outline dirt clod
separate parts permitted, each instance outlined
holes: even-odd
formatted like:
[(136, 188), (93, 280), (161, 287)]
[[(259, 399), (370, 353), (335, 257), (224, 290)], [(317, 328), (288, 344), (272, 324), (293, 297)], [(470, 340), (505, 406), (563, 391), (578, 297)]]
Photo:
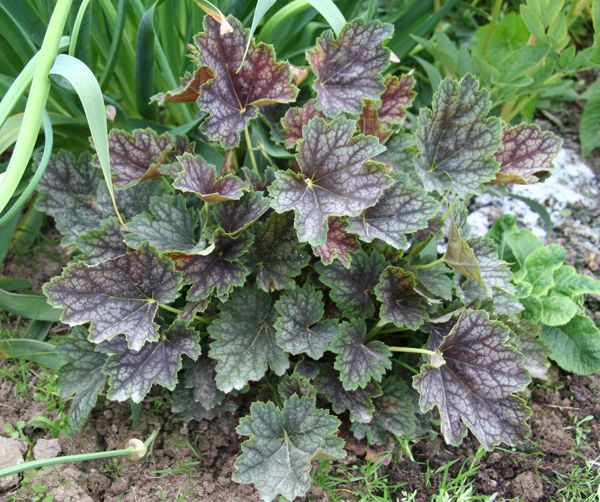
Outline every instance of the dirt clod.
[[(24, 462), (23, 456), (27, 450), (27, 446), (21, 441), (0, 436), (0, 468), (12, 466), (20, 464)], [(10, 476), (0, 478), (0, 492), (9, 490), (17, 486), (19, 480), (18, 475), (12, 475)]]
[(45, 459), (57, 457), (61, 452), (61, 447), (59, 441), (56, 439), (49, 439), (39, 438), (33, 448), (33, 456), (35, 460)]
[(518, 497), (526, 502), (536, 502), (540, 500), (544, 497), (544, 487), (542, 482), (532, 471), (527, 471), (520, 474), (514, 478), (511, 484), (513, 496)]

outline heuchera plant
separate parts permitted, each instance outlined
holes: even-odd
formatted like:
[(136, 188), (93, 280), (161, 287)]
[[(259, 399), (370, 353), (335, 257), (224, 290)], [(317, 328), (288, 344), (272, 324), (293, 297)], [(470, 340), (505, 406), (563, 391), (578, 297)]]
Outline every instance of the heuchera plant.
[[(56, 153), (41, 184), (40, 209), (52, 215), (74, 253), (73, 262), (43, 288), (52, 305), (64, 309), (63, 322), (77, 327), (61, 344), (68, 363), (59, 371), (63, 394), (72, 397), (72, 425), (80, 426), (105, 388), (108, 400), (141, 402), (155, 384), (172, 391), (172, 410), (187, 420), (211, 419), (253, 399), (249, 414), (241, 419), (237, 432), (247, 437), (235, 467), (234, 480), (255, 485), (265, 500), (303, 495), (310, 487), (311, 460), (317, 456), (344, 457), (344, 435), (381, 445), (430, 426), (428, 411), (437, 408), (445, 441), (457, 446), (469, 429), (487, 449), (501, 442), (513, 444), (527, 432), (528, 409), (520, 395), (531, 378), (526, 368), (542, 367), (547, 356), (542, 342), (526, 325), (536, 319), (528, 297), (523, 319), (523, 283), (528, 280), (533, 295), (549, 289), (531, 276), (532, 263), (497, 247), (510, 236), (469, 238), (466, 202), (492, 184), (535, 182), (549, 170), (562, 142), (555, 136), (527, 123), (511, 127), (490, 114), (490, 97), (472, 76), (441, 81), (430, 108), (420, 109), (414, 130), (400, 129), (414, 97), (412, 75), (384, 75), (390, 56), (384, 42), (392, 33), (391, 24), (351, 22), (336, 39), (330, 30), (323, 33), (306, 56), (311, 73), (276, 60), (272, 46), (251, 42), (245, 58), (246, 32), (235, 18), (227, 18), (233, 30), (222, 35), (218, 22), (206, 16), (203, 32), (194, 38), (197, 71), (184, 77), (180, 88), (155, 96), (157, 102), (196, 102), (205, 117), (193, 139), (146, 130), (111, 131), (109, 138), (117, 201), (127, 224), (120, 227), (92, 154)], [(560, 362), (556, 344), (568, 342), (580, 315), (574, 313), (567, 326), (544, 332), (543, 339)], [(586, 363), (565, 365), (568, 369), (597, 370), (584, 348), (569, 355)], [(508, 262), (514, 259), (527, 270), (514, 278)], [(566, 268), (561, 274), (561, 295), (574, 273)]]

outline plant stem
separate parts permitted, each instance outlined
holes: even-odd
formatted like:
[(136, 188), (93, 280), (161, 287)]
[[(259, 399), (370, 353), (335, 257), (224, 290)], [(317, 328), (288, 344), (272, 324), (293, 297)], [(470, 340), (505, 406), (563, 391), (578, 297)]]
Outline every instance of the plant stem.
[(444, 257), (442, 257), (437, 259), (432, 262), (424, 264), (418, 264), (413, 266), (413, 268), (422, 270), (427, 269), (435, 268), (438, 265), (444, 263)]
[[(71, 455), (38, 460), (24, 463), (18, 465), (0, 469), (0, 477), (12, 475), (25, 471), (53, 465), (109, 458), (125, 456), (136, 456), (141, 453), (140, 449), (134, 446), (123, 449), (99, 452)], [(143, 444), (146, 450), (152, 444), (156, 437), (158, 431), (154, 431)]]
[(254, 170), (257, 175), (259, 174), (258, 168), (251, 141), (249, 131), (247, 126), (244, 130), (245, 140), (247, 148), (250, 158), (253, 170)]
[(50, 88), (50, 82), (48, 74), (56, 58), (59, 48), (60, 41), (69, 12), (73, 0), (58, 0), (52, 14), (40, 51), (28, 98), (23, 117), (22, 125), (7, 169), (0, 178), (0, 212), (4, 209), (12, 197), (24, 173), (33, 151), (38, 135)]
[(486, 35), (482, 52), (483, 60), (487, 57), (491, 44), (492, 39), (496, 28), (496, 25), (500, 15), (502, 4), (502, 0), (496, 0), (493, 7), (491, 20), (488, 31)]
[(260, 142), (257, 146), (263, 156), (275, 170), (279, 170), (279, 168), (277, 165), (269, 155), (266, 151), (266, 150), (263, 144)]
[[(163, 309), (167, 311), (171, 312), (175, 314), (179, 314), (183, 313), (183, 310), (181, 309), (176, 308), (169, 305), (159, 303), (158, 306)], [(210, 324), (211, 320), (208, 319), (197, 314), (194, 317), (195, 320), (201, 323), (206, 324)]]
[(141, 417), (142, 407), (141, 403), (135, 403), (134, 401), (130, 401), (130, 406), (132, 422), (132, 429), (139, 429), (141, 421)]
[(416, 353), (429, 355), (432, 356), (437, 354), (436, 352), (421, 348), (409, 347), (401, 347), (389, 346), (389, 351), (393, 352)]

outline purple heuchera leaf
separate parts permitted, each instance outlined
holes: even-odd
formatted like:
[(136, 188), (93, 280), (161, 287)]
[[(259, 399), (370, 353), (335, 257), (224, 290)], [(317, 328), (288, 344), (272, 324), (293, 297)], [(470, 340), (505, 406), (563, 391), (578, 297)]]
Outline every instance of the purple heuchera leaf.
[(336, 354), (334, 368), (340, 372), (340, 378), (344, 389), (350, 391), (365, 387), (373, 380), (380, 382), (382, 377), (391, 367), (391, 353), (385, 343), (377, 341), (366, 342), (366, 325), (362, 319), (354, 319), (341, 325), (339, 334), (330, 346), (330, 350)]
[(247, 192), (242, 196), (240, 200), (227, 201), (209, 206), (209, 213), (216, 221), (219, 226), (225, 233), (233, 235), (240, 233), (247, 228), (269, 210), (270, 204), (269, 199), (260, 192)]
[(381, 73), (388, 64), (389, 52), (382, 47), (382, 42), (392, 34), (394, 26), (377, 21), (367, 24), (356, 22), (347, 24), (335, 41), (332, 30), (327, 30), (317, 40), (315, 48), (307, 51), (306, 57), (317, 78), (314, 87), (317, 93), (317, 107), (329, 116), (334, 117), (346, 112), (357, 115), (361, 113), (363, 100), (368, 99), (377, 100), (385, 89), (382, 80)]
[(393, 132), (393, 126), (397, 126), (401, 125), (406, 114), (406, 109), (411, 105), (415, 95), (413, 88), (415, 82), (411, 75), (404, 75), (400, 77), (389, 75), (384, 82), (385, 90), (380, 97), (380, 102), (368, 100), (363, 109), (359, 122), (359, 126), (364, 134), (377, 136), (381, 142), (385, 142)]
[(216, 169), (214, 165), (207, 163), (200, 155), (194, 154), (186, 153), (177, 157), (177, 162), (181, 165), (182, 169), (174, 180), (173, 187), (181, 191), (193, 193), (206, 202), (217, 202), (240, 199), (244, 190), (250, 189), (249, 184), (231, 173), (224, 176), (217, 177)]
[(257, 44), (252, 41), (245, 59), (242, 61), (246, 46), (247, 32), (238, 20), (229, 15), (227, 19), (233, 30), (225, 34), (220, 34), (220, 24), (209, 16), (204, 17), (204, 32), (195, 38), (199, 51), (200, 64), (207, 66), (214, 72), (214, 79), (202, 86), (198, 103), (199, 107), (209, 113), (209, 118), (201, 125), (201, 129), (210, 139), (221, 142), (225, 148), (233, 148), (239, 143), (240, 133), (247, 125), (249, 121), (257, 116), (257, 107), (277, 103), (291, 102), (296, 99), (297, 89), (292, 83), (292, 75), (288, 64), (276, 62), (273, 47), (261, 43)]
[(115, 216), (102, 221), (97, 229), (90, 230), (78, 238), (75, 243), (78, 248), (84, 253), (86, 264), (94, 265), (113, 258), (126, 254), (127, 248), (122, 236), (120, 224)]
[(416, 291), (416, 278), (414, 274), (398, 267), (390, 266), (383, 271), (375, 291), (378, 300), (383, 303), (380, 315), (381, 320), (391, 322), (398, 327), (416, 330), (421, 326), (427, 317), (428, 303), (426, 299)]
[(96, 343), (112, 339), (121, 334), (125, 336), (131, 349), (137, 351), (147, 343), (158, 339), (157, 325), (153, 321), (160, 303), (170, 304), (177, 298), (180, 287), (180, 277), (171, 261), (162, 257), (147, 244), (143, 244), (137, 251), (106, 261), (91, 267), (81, 262), (73, 262), (64, 269), (62, 275), (54, 278), (44, 286), (44, 292), (53, 306), (64, 308), (63, 321), (72, 326), (84, 324), (90, 321), (89, 340)]
[(162, 105), (168, 102), (181, 103), (192, 103), (196, 102), (200, 94), (200, 88), (214, 77), (214, 73), (207, 67), (201, 66), (192, 73), (186, 72), (184, 76), (180, 79), (180, 84), (177, 88), (164, 92), (152, 96), (151, 101)]
[(535, 183), (539, 181), (537, 175), (550, 172), (553, 168), (552, 162), (559, 152), (562, 145), (562, 139), (549, 131), (545, 131), (535, 124), (523, 123), (513, 127), (507, 127), (504, 131), (500, 148), (495, 155), (496, 159), (500, 164), (500, 170), (493, 183), (510, 184), (520, 184)]
[(282, 134), (286, 148), (290, 149), (295, 148), (297, 142), (301, 140), (303, 136), (303, 127), (308, 124), (310, 120), (317, 117), (321, 118), (325, 118), (324, 114), (316, 108), (316, 99), (310, 99), (302, 107), (293, 107), (289, 109), (281, 120)]
[(414, 165), (427, 190), (436, 190), (441, 193), (451, 189), (460, 196), (471, 194), (480, 194), (483, 190), (483, 183), (493, 180), (500, 166), (493, 156), (501, 144), (501, 120), (496, 117), (487, 117), (491, 104), (488, 90), (479, 90), (479, 84), (473, 75), (468, 74), (460, 82), (449, 77), (442, 81), (433, 98), (432, 109), (421, 109), (416, 137), (419, 154)]
[(413, 385), (420, 395), (420, 406), (425, 412), (437, 405), (442, 422), (442, 431), (447, 443), (458, 446), (469, 428), (486, 449), (502, 442), (512, 445), (527, 432), (526, 420), (529, 414), (524, 402), (516, 394), (525, 388), (530, 379), (522, 363), (522, 356), (506, 343), (510, 333), (509, 329), (499, 322), (491, 321), (485, 311), (465, 311), (445, 337), (441, 337), (440, 330), (432, 331), (427, 347), (436, 353), (431, 362), (422, 366), (420, 374), (414, 377)]
[(337, 259), (343, 265), (348, 269), (351, 265), (352, 253), (361, 248), (357, 236), (346, 232), (347, 224), (343, 219), (336, 217), (330, 217), (328, 226), (327, 239), (325, 244), (320, 246), (315, 246), (313, 249), (314, 253), (319, 256), (324, 264), (329, 265)]
[(227, 299), (232, 289), (243, 285), (247, 276), (250, 272), (246, 266), (239, 259), (246, 253), (252, 241), (247, 235), (243, 235), (236, 239), (231, 238), (218, 231), (214, 239), (214, 249), (210, 254), (204, 255), (180, 253), (174, 253), (170, 255), (175, 262), (178, 270), (182, 272), (185, 282), (192, 284), (187, 296), (188, 301), (204, 300), (214, 293), (223, 301)]
[(279, 171), (275, 173), (276, 179), (269, 189), (272, 200), (271, 206), (279, 213), (290, 210), (295, 210), (295, 225), (300, 242), (308, 242), (313, 246), (325, 245), (327, 238), (328, 216), (357, 216), (365, 209), (375, 204), (383, 192), (392, 182), (382, 165), (366, 162), (386, 149), (373, 137), (352, 137), (355, 130), (356, 123), (352, 120), (338, 119), (329, 123), (322, 119), (314, 118), (304, 129), (304, 140), (300, 145), (298, 154), (299, 172), (289, 170), (285, 172)]
[(111, 167), (114, 173), (113, 181), (116, 185), (127, 186), (143, 180), (160, 176), (159, 166), (171, 163), (177, 155), (193, 149), (185, 137), (174, 137), (167, 133), (158, 136), (152, 129), (138, 129), (130, 132), (112, 129), (108, 136)]
[(122, 337), (106, 344), (101, 344), (98, 349), (110, 355), (104, 367), (104, 371), (109, 377), (109, 389), (107, 395), (110, 400), (123, 401), (130, 399), (139, 404), (150, 390), (153, 384), (158, 384), (170, 390), (174, 389), (177, 383), (177, 374), (182, 366), (181, 358), (184, 354), (194, 360), (200, 355), (199, 334), (178, 323), (171, 328), (165, 338), (157, 342), (147, 343), (138, 351), (130, 350)]
[(367, 209), (359, 216), (350, 220), (348, 227), (348, 231), (358, 234), (362, 241), (371, 242), (377, 238), (394, 247), (403, 250), (407, 245), (406, 235), (427, 227), (429, 221), (439, 208), (439, 203), (433, 198), (428, 196), (425, 191), (417, 187), (410, 181), (408, 176), (403, 173), (398, 175), (396, 183), (385, 191), (383, 195), (376, 205)]

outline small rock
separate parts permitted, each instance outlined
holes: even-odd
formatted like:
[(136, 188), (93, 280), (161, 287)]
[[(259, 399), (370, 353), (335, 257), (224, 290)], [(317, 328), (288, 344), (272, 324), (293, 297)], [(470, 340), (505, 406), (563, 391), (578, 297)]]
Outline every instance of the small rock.
[(527, 471), (518, 475), (512, 480), (511, 484), (513, 496), (518, 497), (527, 502), (536, 502), (540, 500), (544, 497), (544, 487), (542, 482), (532, 471)]
[[(20, 464), (24, 462), (23, 456), (27, 450), (26, 444), (22, 442), (11, 438), (7, 438), (0, 436), (0, 468), (8, 467)], [(3, 492), (13, 488), (18, 485), (19, 479), (17, 474), (0, 478), (0, 492)]]
[(119, 495), (127, 491), (129, 487), (129, 485), (128, 480), (124, 478), (121, 478), (113, 482), (108, 491), (110, 494), (115, 495)]
[(33, 455), (35, 460), (45, 459), (57, 457), (61, 452), (61, 447), (58, 439), (38, 439), (33, 449)]
[(111, 431), (116, 434), (117, 432), (118, 434), (118, 426), (116, 424), (112, 424), (111, 427)]

